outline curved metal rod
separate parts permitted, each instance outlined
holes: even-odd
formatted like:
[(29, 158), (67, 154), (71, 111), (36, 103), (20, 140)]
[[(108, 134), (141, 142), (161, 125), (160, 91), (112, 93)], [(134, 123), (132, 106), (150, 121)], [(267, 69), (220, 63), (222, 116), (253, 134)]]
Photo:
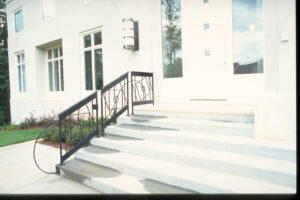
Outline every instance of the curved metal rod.
[(35, 141), (33, 151), (33, 155), (34, 161), (39, 170), (47, 174), (56, 174), (56, 172), (49, 172), (45, 171), (42, 169), (41, 169), (36, 160), (35, 152), (36, 146), (38, 140), (42, 134), (43, 133), (50, 127), (59, 122), (58, 121), (57, 119), (56, 121), (55, 121), (51, 123), (42, 130)]

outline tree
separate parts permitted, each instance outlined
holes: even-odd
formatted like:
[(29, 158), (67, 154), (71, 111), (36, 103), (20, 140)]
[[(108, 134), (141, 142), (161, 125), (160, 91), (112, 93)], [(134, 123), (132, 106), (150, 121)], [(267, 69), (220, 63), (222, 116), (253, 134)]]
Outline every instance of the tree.
[(180, 16), (180, 11), (181, 9), (180, 4), (180, 0), (162, 0), (162, 5), (163, 19), (164, 17), (163, 24), (163, 52), (164, 56), (168, 62), (164, 62), (164, 77), (178, 77), (182, 76), (182, 62), (181, 57), (176, 55), (181, 49), (181, 37)]
[(6, 15), (5, 0), (0, 0), (0, 125), (6, 124), (10, 122), (10, 105), (9, 98), (10, 100), (9, 81), (9, 76), (8, 59), (7, 38), (7, 20)]

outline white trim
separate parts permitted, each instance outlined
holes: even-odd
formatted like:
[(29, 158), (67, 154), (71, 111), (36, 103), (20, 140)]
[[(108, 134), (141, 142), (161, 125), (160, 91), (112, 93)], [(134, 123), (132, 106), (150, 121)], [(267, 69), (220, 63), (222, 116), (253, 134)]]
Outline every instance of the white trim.
[[(14, 31), (14, 34), (19, 34), (19, 33), (24, 31), (25, 27), (24, 12), (23, 6), (22, 6), (18, 7), (19, 8), (13, 10), (12, 13), (13, 17), (14, 29), (13, 33)], [(22, 15), (23, 25), (23, 29), (17, 32), (16, 31), (16, 23), (15, 14), (20, 11), (21, 9), (22, 11)]]
[[(17, 92), (18, 96), (23, 97), (27, 95), (28, 91), (27, 83), (26, 72), (27, 71), (26, 68), (27, 68), (26, 64), (25, 51), (23, 50), (19, 51), (14, 53), (15, 58), (14, 71), (17, 73), (15, 73), (17, 76)], [(24, 90), (23, 77), (23, 73), (26, 73), (25, 74), (25, 92)], [(21, 73), (21, 77), (19, 79), (19, 72), (18, 67), (20, 66)], [(22, 53), (24, 56), (24, 62), (22, 62)], [(20, 63), (18, 63), (18, 57), (20, 54)], [(25, 69), (24, 69), (25, 71), (23, 72), (22, 67), (24, 64)], [(21, 85), (21, 92), (20, 89), (20, 83)]]
[(55, 16), (56, 15), (55, 10), (55, 4), (56, 6), (55, 0), (53, 0), (54, 4), (54, 16), (52, 17), (50, 17), (46, 19), (43, 18), (43, 0), (40, 0), (40, 16), (41, 22), (46, 22), (52, 20)]
[[(82, 95), (85, 96), (90, 94), (95, 91), (96, 91), (95, 78), (94, 59), (94, 55), (93, 50), (100, 48), (102, 49), (102, 54), (103, 52), (103, 26), (98, 26), (98, 27), (84, 31), (80, 32), (79, 34), (80, 40), (79, 38), (80, 44), (80, 62), (81, 82), (81, 87)], [(92, 62), (92, 81), (93, 89), (91, 90), (86, 90), (85, 81), (85, 69), (84, 56), (84, 52), (90, 50), (91, 50)], [(94, 38), (94, 34), (92, 34), (97, 32), (101, 32), (102, 39), (102, 43), (99, 45), (93, 45)], [(88, 35), (91, 35), (91, 46), (89, 47), (84, 48), (84, 37)], [(103, 84), (104, 82), (104, 56), (102, 56), (102, 60), (103, 66), (102, 70), (103, 78)]]
[[(44, 53), (45, 59), (45, 63), (46, 77), (46, 81), (47, 83), (45, 84), (46, 86), (45, 90), (48, 97), (56, 99), (59, 98), (57, 99), (63, 98), (64, 93), (65, 89), (65, 73), (62, 75), (64, 75), (63, 80), (64, 78), (64, 89), (62, 92), (61, 87), (61, 77), (60, 66), (61, 68), (60, 60), (64, 61), (63, 62), (63, 72), (65, 72), (64, 57), (64, 52), (62, 56), (59, 56), (56, 58), (53, 57), (53, 53), (51, 59), (48, 59), (48, 52), (49, 50), (53, 51), (54, 49), (58, 49), (58, 56), (59, 54), (59, 48), (61, 47), (63, 53), (63, 49), (62, 44), (59, 44), (46, 49), (45, 50), (45, 55)], [(55, 77), (54, 68), (54, 61), (58, 61), (58, 75), (59, 89), (57, 92), (55, 89), (55, 80), (54, 75)], [(52, 64), (53, 76), (53, 91), (50, 91), (49, 79), (49, 75), (48, 62), (51, 62)]]

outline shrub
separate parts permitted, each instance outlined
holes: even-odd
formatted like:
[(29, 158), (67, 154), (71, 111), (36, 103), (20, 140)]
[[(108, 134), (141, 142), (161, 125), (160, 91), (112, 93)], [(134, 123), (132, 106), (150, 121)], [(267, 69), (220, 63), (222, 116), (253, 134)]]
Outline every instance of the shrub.
[(27, 116), (24, 120), (23, 120), (20, 122), (19, 127), (21, 129), (25, 129), (35, 127), (37, 126), (37, 119), (35, 118), (33, 113), (31, 111), (28, 118)]
[(7, 130), (7, 131), (15, 129), (19, 126), (12, 124), (9, 123), (9, 124), (2, 126), (0, 126), (0, 130)]

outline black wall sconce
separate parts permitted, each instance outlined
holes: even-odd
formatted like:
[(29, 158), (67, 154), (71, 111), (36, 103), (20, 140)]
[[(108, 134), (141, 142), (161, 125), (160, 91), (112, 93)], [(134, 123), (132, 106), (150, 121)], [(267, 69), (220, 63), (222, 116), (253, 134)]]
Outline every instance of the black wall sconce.
[(127, 18), (129, 19), (123, 19), (122, 22), (123, 29), (122, 27), (123, 35), (123, 48), (126, 50), (130, 50), (135, 51), (139, 50), (139, 46), (138, 21), (134, 21), (132, 18)]

